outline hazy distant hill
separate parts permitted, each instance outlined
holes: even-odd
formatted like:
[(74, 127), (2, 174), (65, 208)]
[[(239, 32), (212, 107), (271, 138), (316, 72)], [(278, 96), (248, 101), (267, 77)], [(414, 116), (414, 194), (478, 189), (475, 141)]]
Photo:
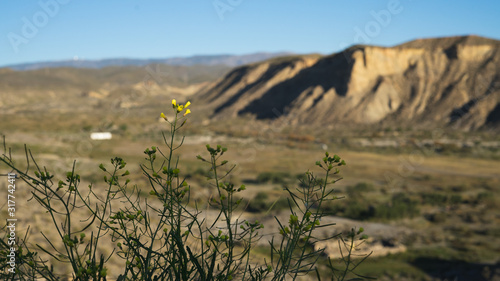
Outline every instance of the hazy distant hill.
[(63, 67), (21, 71), (4, 68), (0, 68), (0, 114), (15, 114), (26, 111), (31, 113), (52, 111), (63, 112), (78, 110), (86, 112), (108, 112), (112, 108), (128, 108), (149, 107), (157, 103), (159, 99), (163, 101), (171, 97), (180, 98), (194, 94), (211, 82), (227, 73), (232, 68), (222, 65), (203, 65), (189, 66), (155, 64), (144, 66), (122, 66), (107, 67), (96, 69)]
[(154, 64), (142, 67), (136, 66), (120, 66), (107, 67), (96, 69), (63, 67), (21, 71), (13, 70), (6, 68), (0, 69), (0, 85), (4, 91), (8, 90), (19, 91), (31, 89), (48, 90), (54, 90), (66, 87), (72, 88), (73, 87), (82, 90), (96, 90), (103, 87), (110, 87), (114, 86), (125, 87), (145, 82), (154, 83), (160, 85), (167, 84), (173, 86), (186, 86), (190, 84), (213, 81), (232, 69), (228, 66), (218, 65), (209, 66), (205, 65), (189, 66)]
[(266, 53), (262, 52), (258, 53), (243, 55), (202, 55), (187, 57), (179, 57), (159, 59), (132, 59), (124, 58), (97, 60), (76, 60), (52, 61), (33, 63), (28, 63), (4, 66), (16, 70), (34, 70), (44, 68), (71, 67), (76, 68), (101, 68), (111, 66), (145, 66), (151, 64), (157, 64), (180, 65), (186, 66), (201, 65), (223, 65), (233, 67), (260, 61), (279, 56), (289, 55), (290, 53), (283, 52), (273, 53)]
[(286, 119), (293, 124), (303, 124), (318, 126), (341, 124), (384, 124), (397, 126), (434, 128), (444, 126), (454, 126), (458, 128), (472, 130), (487, 127), (500, 127), (500, 41), (474, 36), (421, 39), (393, 47), (353, 46), (339, 53), (326, 56), (290, 56), (239, 67), (230, 72), (199, 95), (197, 100), (212, 105), (214, 118), (224, 118), (246, 115), (259, 119)]

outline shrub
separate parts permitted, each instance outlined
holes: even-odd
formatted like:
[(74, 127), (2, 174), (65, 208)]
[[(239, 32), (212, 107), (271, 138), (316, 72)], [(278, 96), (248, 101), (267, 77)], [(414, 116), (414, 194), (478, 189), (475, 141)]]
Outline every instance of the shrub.
[(392, 197), (390, 202), (378, 204), (377, 205), (371, 204), (360, 194), (355, 193), (355, 196), (351, 194), (342, 203), (336, 204), (329, 203), (325, 204), (324, 209), (325, 213), (336, 215), (342, 215), (349, 218), (359, 220), (389, 220), (400, 219), (408, 217), (413, 217), (419, 214), (418, 202), (411, 199), (402, 193), (396, 194)]
[(256, 212), (258, 213), (263, 212), (268, 210), (269, 205), (267, 201), (268, 197), (268, 194), (264, 192), (258, 192), (256, 196), (249, 202), (247, 207), (246, 210), (250, 212)]
[(373, 217), (373, 207), (372, 207), (367, 204), (357, 201), (352, 201), (351, 203), (347, 205), (344, 212), (345, 212), (345, 216), (354, 219), (361, 220), (365, 220), (370, 218)]
[(430, 221), (434, 223), (442, 223), (446, 221), (447, 217), (448, 216), (444, 213), (440, 212), (439, 213), (435, 213), (427, 215), (426, 218)]
[[(295, 177), (299, 180), (299, 186), (303, 188), (307, 188), (309, 184), (308, 181), (307, 175), (302, 173), (303, 174), (299, 174)], [(320, 178), (316, 178), (314, 184), (317, 185), (324, 185), (324, 179)]]
[(408, 196), (403, 193), (400, 193), (393, 195), (390, 203), (380, 205), (375, 208), (374, 216), (377, 218), (392, 220), (390, 219), (399, 219), (409, 217), (411, 218), (419, 214), (418, 202), (409, 198)]
[(444, 194), (438, 193), (423, 193), (421, 194), (420, 194), (422, 203), (437, 206), (445, 206), (450, 204), (453, 205), (459, 204), (463, 202), (463, 197), (459, 194), (454, 194), (450, 196)]
[(254, 213), (259, 213), (264, 212), (281, 210), (285, 209), (289, 209), (289, 202), (287, 197), (281, 196), (276, 199), (270, 200), (268, 194), (265, 192), (258, 192), (254, 198), (247, 203), (246, 211)]
[(374, 191), (375, 189), (373, 185), (365, 182), (360, 182), (353, 186), (348, 186), (346, 189), (347, 193), (350, 194), (356, 194), (363, 193), (371, 191)]
[(256, 179), (258, 183), (268, 183), (270, 182), (274, 184), (285, 184), (290, 177), (291, 177), (289, 173), (283, 172), (263, 172), (258, 175)]
[(420, 195), (422, 199), (422, 203), (427, 204), (441, 206), (446, 205), (448, 201), (448, 196), (443, 194), (437, 193), (423, 193)]
[[(30, 151), (26, 150), (28, 165), (34, 169), (33, 173), (22, 170), (12, 162), (10, 155), (5, 154), (0, 160), (11, 168), (31, 189), (32, 195), (48, 214), (59, 237), (58, 241), (47, 240), (49, 249), (37, 245), (39, 250), (54, 259), (50, 263), (33, 250), (26, 238), (5, 236), (0, 241), (0, 252), (5, 253), (11, 249), (9, 241), (15, 239), (16, 263), (15, 275), (7, 271), (6, 254), (0, 257), (0, 276), (5, 280), (32, 280), (40, 277), (49, 280), (59, 280), (53, 269), (59, 263), (68, 263), (71, 267), (73, 280), (106, 280), (109, 275), (107, 263), (112, 256), (122, 260), (122, 271), (111, 273), (119, 280), (276, 280), (295, 279), (299, 276), (315, 271), (319, 279), (316, 263), (325, 250), (306, 246), (314, 244), (316, 230), (334, 224), (321, 224), (322, 213), (321, 208), (324, 203), (335, 199), (328, 184), (332, 175), (339, 173), (338, 167), (346, 164), (338, 155), (331, 156), (327, 153), (316, 165), (324, 171), (323, 184), (318, 186), (319, 179), (311, 172), (307, 172), (303, 183), (307, 187), (293, 190), (285, 188), (290, 198), (289, 205), (290, 214), (288, 223), (277, 220), (277, 236), (270, 240), (269, 259), (255, 261), (251, 259), (257, 240), (261, 239), (259, 232), (264, 226), (257, 220), (240, 219), (234, 212), (243, 201), (238, 195), (246, 189), (245, 185), (237, 186), (227, 179), (232, 169), (226, 160), (220, 159), (228, 149), (219, 145), (213, 147), (207, 144), (207, 155), (196, 157), (209, 166), (215, 193), (208, 205), (218, 213), (213, 221), (201, 215), (201, 211), (190, 205), (192, 189), (178, 166), (179, 158), (175, 153), (182, 143), (175, 143), (175, 136), (187, 121), (189, 101), (183, 106), (174, 100), (171, 105), (176, 117), (172, 120), (161, 114), (170, 126), (170, 133), (163, 136), (166, 149), (154, 146), (144, 151), (146, 163), (141, 165), (141, 169), (149, 184), (146, 190), (130, 183), (126, 160), (116, 156), (107, 164), (99, 164), (105, 186), (104, 193), (96, 192), (97, 188), (92, 184), (86, 188), (79, 187), (81, 179), (74, 167), (60, 181), (46, 168), (38, 165)], [(353, 262), (351, 253), (354, 248), (356, 238), (364, 239), (363, 230), (353, 229), (342, 242), (349, 251), (342, 258), (343, 268), (330, 267), (332, 279), (342, 280), (360, 264)], [(116, 249), (108, 256), (98, 251), (105, 237), (111, 238)], [(83, 208), (90, 216), (80, 217), (73, 211), (77, 208)], [(259, 200), (266, 200), (265, 194), (258, 194)], [(148, 198), (143, 198), (144, 191), (148, 192)]]
[(463, 202), (463, 200), (462, 196), (458, 194), (453, 194), (455, 195), (451, 195), (449, 199), (449, 203), (454, 205), (459, 204)]

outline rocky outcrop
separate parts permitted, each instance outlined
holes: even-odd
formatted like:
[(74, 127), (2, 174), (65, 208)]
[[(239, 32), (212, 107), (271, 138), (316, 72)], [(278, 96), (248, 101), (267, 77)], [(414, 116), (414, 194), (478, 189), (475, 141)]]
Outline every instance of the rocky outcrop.
[(499, 127), (500, 89), (500, 41), (474, 36), (417, 40), (394, 47), (354, 46), (335, 54), (323, 57), (315, 55), (279, 58), (237, 68), (198, 95), (199, 100), (213, 107), (213, 118), (223, 118), (248, 115), (258, 119), (275, 119), (286, 118), (296, 124), (322, 125), (339, 123), (360, 124), (372, 124), (376, 123), (431, 127), (446, 126), (456, 126), (462, 129), (471, 130), (487, 127)]

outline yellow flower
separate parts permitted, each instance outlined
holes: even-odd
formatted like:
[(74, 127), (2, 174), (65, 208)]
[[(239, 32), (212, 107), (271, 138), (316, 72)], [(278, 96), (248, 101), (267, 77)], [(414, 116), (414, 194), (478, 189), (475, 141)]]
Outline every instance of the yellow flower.
[(167, 117), (163, 114), (165, 113), (161, 113), (161, 117), (165, 119), (167, 121), (168, 121)]
[[(173, 108), (177, 111), (177, 113), (183, 112), (182, 111), (191, 105), (191, 102), (189, 101), (187, 101), (185, 105), (183, 105), (179, 103), (174, 99), (172, 100), (172, 104)], [(185, 116), (191, 112), (190, 110), (186, 110), (185, 114), (183, 115)], [(168, 121), (166, 117), (165, 117), (163, 113), (162, 113), (161, 117)]]

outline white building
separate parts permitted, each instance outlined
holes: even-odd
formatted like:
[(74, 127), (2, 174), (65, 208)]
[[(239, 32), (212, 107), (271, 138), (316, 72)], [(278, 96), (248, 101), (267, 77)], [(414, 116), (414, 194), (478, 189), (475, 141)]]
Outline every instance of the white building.
[(112, 139), (112, 135), (111, 132), (93, 132), (95, 133), (91, 133), (90, 138), (93, 140), (107, 140)]

